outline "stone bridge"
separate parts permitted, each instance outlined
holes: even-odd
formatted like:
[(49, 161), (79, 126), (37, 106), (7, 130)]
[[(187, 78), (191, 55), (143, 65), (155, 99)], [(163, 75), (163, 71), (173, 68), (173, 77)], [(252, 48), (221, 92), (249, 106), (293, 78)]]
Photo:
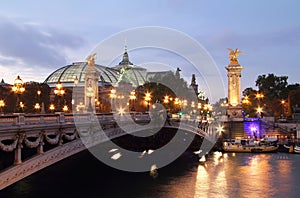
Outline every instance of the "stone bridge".
[(127, 115), (127, 119), (121, 115), (105, 114), (71, 114), (57, 113), (55, 114), (48, 114), (32, 115), (18, 114), (7, 116), (0, 116), (0, 190), (32, 174), (37, 171), (88, 148), (131, 133), (136, 133), (146, 129), (154, 133), (160, 128), (181, 129), (186, 133), (190, 133), (204, 138), (208, 144), (214, 144), (217, 136), (214, 125), (199, 126), (195, 120), (185, 119), (186, 120), (173, 119), (168, 125), (164, 122), (151, 123), (151, 116), (148, 114), (136, 113)]

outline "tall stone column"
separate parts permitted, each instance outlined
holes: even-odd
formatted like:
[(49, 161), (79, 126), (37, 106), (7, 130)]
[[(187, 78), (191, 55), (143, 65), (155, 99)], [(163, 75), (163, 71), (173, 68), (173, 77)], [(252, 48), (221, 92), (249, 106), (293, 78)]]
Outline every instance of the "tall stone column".
[(241, 70), (244, 68), (238, 63), (237, 56), (242, 53), (238, 49), (234, 50), (230, 49), (229, 59), (230, 57), (230, 63), (226, 68), (228, 72), (227, 76), (228, 78), (228, 104), (227, 115), (232, 118), (242, 118), (242, 114), (241, 95), (241, 85), (240, 81), (241, 77)]
[(98, 85), (99, 77), (100, 73), (96, 70), (95, 65), (95, 57), (96, 53), (95, 53), (91, 55), (85, 60), (89, 63), (88, 64), (84, 71), (85, 77), (85, 86), (84, 90), (85, 98), (85, 104), (86, 110), (89, 110), (90, 105), (94, 110), (95, 108), (95, 99), (99, 100), (98, 99)]

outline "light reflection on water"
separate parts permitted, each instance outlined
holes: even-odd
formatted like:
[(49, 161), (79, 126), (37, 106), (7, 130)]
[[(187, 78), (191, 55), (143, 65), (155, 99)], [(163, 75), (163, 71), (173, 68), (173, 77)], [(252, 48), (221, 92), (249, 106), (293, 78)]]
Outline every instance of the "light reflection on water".
[[(221, 156), (215, 152), (208, 161), (196, 167), (191, 174), (185, 175), (184, 181), (180, 178), (173, 178), (177, 182), (172, 182), (163, 186), (162, 187), (165, 194), (158, 195), (161, 197), (183, 197), (178, 195), (178, 189), (182, 188), (183, 185), (189, 189), (185, 191), (185, 197), (258, 197), (262, 198), (267, 197), (299, 197), (300, 190), (296, 181), (298, 181), (300, 177), (300, 155), (279, 153), (267, 154), (251, 154), (239, 153), (235, 154), (231, 153), (226, 153)], [(194, 183), (194, 187), (188, 184), (190, 183)]]
[(155, 170), (155, 176), (148, 173), (130, 173), (116, 170), (108, 167), (95, 159), (87, 153), (82, 153), (48, 168), (25, 179), (0, 192), (0, 197), (40, 197), (41, 193), (45, 197), (57, 197), (58, 192), (61, 196), (68, 197), (160, 197), (166, 198), (219, 197), (257, 197), (261, 198), (268, 197), (299, 197), (300, 189), (298, 185), (300, 177), (300, 155), (280, 153), (265, 154), (229, 153), (223, 153), (216, 152), (208, 157), (205, 162), (199, 162), (194, 158), (189, 157), (175, 162), (169, 166), (162, 169)]

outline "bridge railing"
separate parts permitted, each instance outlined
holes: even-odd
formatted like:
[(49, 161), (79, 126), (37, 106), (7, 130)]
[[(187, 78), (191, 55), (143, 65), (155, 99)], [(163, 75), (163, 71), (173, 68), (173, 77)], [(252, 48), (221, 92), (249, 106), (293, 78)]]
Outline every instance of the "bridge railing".
[[(71, 114), (73, 113), (66, 114), (62, 112), (58, 112), (54, 114), (32, 114), (16, 113), (12, 115), (1, 115), (0, 118), (0, 127), (6, 126), (23, 125), (34, 125), (38, 124), (57, 123), (62, 123), (69, 122), (73, 123), (75, 118), (76, 121), (80, 120), (81, 121), (91, 121), (91, 120), (94, 116), (94, 114), (87, 113), (77, 114)], [(149, 114), (147, 113), (130, 113), (131, 117), (135, 120), (145, 120), (150, 119)], [(98, 120), (114, 120), (114, 116), (118, 116), (119, 115), (114, 115), (111, 113), (107, 113), (105, 114), (95, 114)]]
[(18, 122), (18, 116), (16, 115), (7, 115), (3, 116), (0, 116), (0, 127), (3, 126), (16, 125)]

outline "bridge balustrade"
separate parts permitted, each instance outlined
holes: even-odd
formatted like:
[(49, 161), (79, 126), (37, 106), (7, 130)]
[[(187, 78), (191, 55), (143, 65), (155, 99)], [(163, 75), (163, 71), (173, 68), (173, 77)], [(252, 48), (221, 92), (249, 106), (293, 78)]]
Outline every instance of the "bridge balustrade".
[(18, 122), (18, 116), (14, 115), (9, 116), (7, 115), (3, 116), (0, 116), (0, 127), (3, 126), (16, 125)]

